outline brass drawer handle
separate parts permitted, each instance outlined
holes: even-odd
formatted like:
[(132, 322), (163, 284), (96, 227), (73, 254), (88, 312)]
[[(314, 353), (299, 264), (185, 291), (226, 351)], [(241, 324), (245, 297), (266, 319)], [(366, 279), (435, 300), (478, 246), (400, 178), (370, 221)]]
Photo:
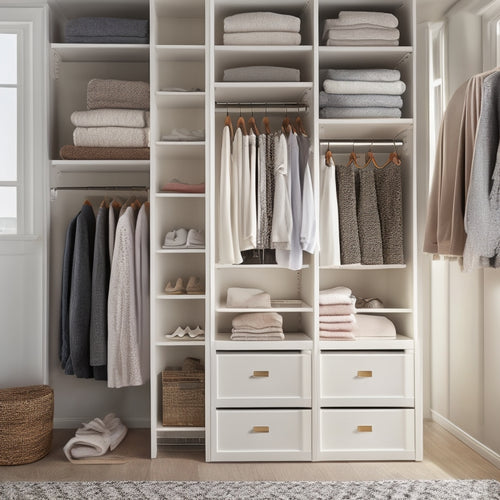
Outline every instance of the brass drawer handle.
[(254, 426), (253, 425), (252, 432), (257, 433), (269, 433), (269, 426)]
[(371, 370), (367, 371), (363, 371), (361, 370), (357, 372), (357, 377), (366, 378), (371, 378), (373, 375)]
[(269, 377), (269, 371), (253, 371), (253, 377)]
[(372, 432), (372, 426), (370, 425), (361, 425), (357, 427), (357, 431), (360, 432)]

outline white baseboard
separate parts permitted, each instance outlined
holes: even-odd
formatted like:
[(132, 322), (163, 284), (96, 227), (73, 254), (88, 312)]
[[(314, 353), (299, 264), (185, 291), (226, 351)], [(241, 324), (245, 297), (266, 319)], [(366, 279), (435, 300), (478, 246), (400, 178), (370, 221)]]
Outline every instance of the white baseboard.
[[(54, 418), (54, 429), (75, 429), (79, 427), (83, 422), (88, 422), (94, 419), (95, 417), (88, 417), (76, 418), (70, 417), (66, 418), (60, 417), (58, 418)], [(122, 419), (128, 428), (150, 428), (150, 422), (149, 418), (145, 417), (136, 417), (132, 418)]]
[(500, 468), (500, 455), (467, 433), (447, 419), (435, 411), (431, 409), (432, 419), (464, 443), (498, 468)]

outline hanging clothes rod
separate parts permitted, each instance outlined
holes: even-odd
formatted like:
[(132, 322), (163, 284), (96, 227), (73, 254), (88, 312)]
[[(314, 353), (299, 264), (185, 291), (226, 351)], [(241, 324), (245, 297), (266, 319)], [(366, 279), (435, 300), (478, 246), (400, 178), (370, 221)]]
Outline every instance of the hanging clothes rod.
[(130, 191), (145, 192), (149, 193), (150, 188), (147, 186), (80, 186), (63, 186), (59, 187), (54, 187), (50, 189), (51, 197), (51, 201), (54, 201), (56, 199), (58, 191)]
[(334, 140), (328, 141), (322, 140), (319, 145), (324, 146), (351, 147), (355, 146), (366, 147), (371, 147), (369, 146), (377, 147), (382, 146), (386, 147), (403, 146), (404, 142), (400, 140), (392, 141), (372, 141), (360, 140), (348, 141)]
[(261, 111), (272, 111), (276, 110), (281, 111), (286, 110), (290, 107), (290, 112), (306, 111), (310, 108), (307, 104), (299, 102), (286, 102), (280, 101), (282, 102), (216, 102), (216, 112), (224, 112), (229, 110), (251, 112), (257, 109)]

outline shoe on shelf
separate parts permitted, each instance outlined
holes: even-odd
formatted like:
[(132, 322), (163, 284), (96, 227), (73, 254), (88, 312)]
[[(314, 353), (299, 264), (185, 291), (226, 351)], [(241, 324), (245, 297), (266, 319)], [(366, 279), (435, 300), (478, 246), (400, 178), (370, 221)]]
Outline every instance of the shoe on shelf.
[(173, 248), (181, 248), (186, 247), (188, 231), (184, 228), (179, 228), (168, 232), (165, 236), (164, 242), (162, 248), (166, 249)]
[(359, 309), (372, 308), (382, 308), (384, 307), (383, 303), (380, 299), (376, 298), (357, 298), (356, 300), (355, 307)]
[(176, 281), (175, 286), (172, 286), (171, 282), (169, 280), (168, 282), (164, 289), (166, 294), (178, 295), (187, 293), (186, 292), (186, 290), (184, 286), (182, 278), (178, 278)]
[(181, 338), (185, 336), (186, 334), (186, 333), (185, 329), (180, 326), (178, 326), (176, 330), (173, 332), (169, 334), (165, 334), (165, 337), (168, 338), (174, 338), (179, 337)]
[(191, 329), (188, 325), (185, 330), (189, 337), (193, 338), (200, 337), (204, 336), (204, 330), (199, 327), (201, 326), (197, 326), (195, 329)]
[(193, 294), (195, 295), (200, 294), (204, 294), (204, 291), (201, 285), (201, 281), (199, 277), (197, 277), (191, 276), (188, 281), (186, 288), (186, 293), (189, 294)]

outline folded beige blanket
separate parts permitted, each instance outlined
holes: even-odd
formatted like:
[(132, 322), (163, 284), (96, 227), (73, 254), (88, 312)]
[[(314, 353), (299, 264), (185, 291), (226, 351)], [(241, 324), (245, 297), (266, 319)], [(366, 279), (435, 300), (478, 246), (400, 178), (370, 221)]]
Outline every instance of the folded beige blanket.
[(245, 13), (241, 13), (229, 16), (224, 19), (224, 33), (264, 31), (270, 31), (299, 32), (301, 19), (295, 16), (270, 12), (249, 12)]
[(342, 340), (355, 340), (355, 337), (352, 332), (348, 331), (332, 331), (320, 330), (319, 334), (321, 338), (335, 339)]
[(340, 11), (338, 18), (341, 23), (350, 24), (371, 24), (391, 28), (396, 28), (398, 25), (398, 18), (390, 13), (370, 11)]
[(349, 304), (319, 305), (319, 311), (320, 317), (323, 316), (344, 315), (355, 314), (356, 310), (354, 305), (355, 299), (351, 299), (351, 303)]
[(243, 327), (245, 328), (234, 328), (232, 329), (232, 333), (240, 333), (256, 335), (261, 334), (277, 333), (281, 333), (283, 332), (282, 328), (271, 327), (261, 328), (256, 329), (248, 327)]
[(76, 127), (129, 127), (138, 128), (149, 127), (150, 120), (149, 111), (133, 109), (111, 109), (97, 109), (86, 111), (76, 111), (71, 114), (71, 122)]
[(396, 331), (394, 323), (391, 320), (384, 316), (364, 314), (357, 314), (356, 323), (353, 329), (353, 334), (357, 337), (373, 337), (396, 338)]
[(355, 322), (355, 315), (353, 314), (337, 315), (321, 315), (321, 313), (320, 312), (319, 321), (320, 319), (320, 324), (323, 323), (351, 323)]
[(323, 40), (364, 40), (368, 39), (379, 40), (399, 40), (400, 36), (399, 29), (395, 28), (362, 27), (351, 27), (347, 28), (335, 28), (324, 31)]
[(70, 145), (63, 145), (59, 152), (60, 158), (64, 160), (150, 160), (150, 148), (119, 148), (91, 147), (85, 147)]
[(280, 46), (293, 45), (300, 45), (301, 41), (301, 37), (300, 33), (287, 32), (283, 31), (253, 31), (255, 32), (241, 33), (225, 33), (223, 36), (223, 45), (276, 45)]
[(248, 340), (252, 341), (267, 340), (267, 341), (274, 340), (284, 340), (285, 336), (283, 333), (256, 334), (232, 333), (230, 338), (233, 340)]
[(77, 127), (73, 133), (74, 146), (105, 147), (131, 147), (135, 148), (142, 147), (149, 147), (149, 128), (104, 127)]
[(400, 95), (404, 93), (406, 89), (405, 83), (401, 81), (392, 82), (354, 81), (340, 81), (326, 79), (323, 84), (325, 92), (335, 94), (368, 94), (391, 95)]
[(257, 313), (245, 313), (235, 316), (232, 320), (232, 327), (237, 330), (247, 329), (249, 328), (256, 329), (269, 328), (273, 327), (277, 329), (282, 329), (283, 323), (283, 319), (281, 315), (275, 312), (259, 312)]
[(88, 82), (87, 91), (87, 109), (112, 108), (139, 109), (148, 110), (150, 107), (150, 87), (148, 82), (138, 81), (129, 81), (109, 79), (93, 79)]

